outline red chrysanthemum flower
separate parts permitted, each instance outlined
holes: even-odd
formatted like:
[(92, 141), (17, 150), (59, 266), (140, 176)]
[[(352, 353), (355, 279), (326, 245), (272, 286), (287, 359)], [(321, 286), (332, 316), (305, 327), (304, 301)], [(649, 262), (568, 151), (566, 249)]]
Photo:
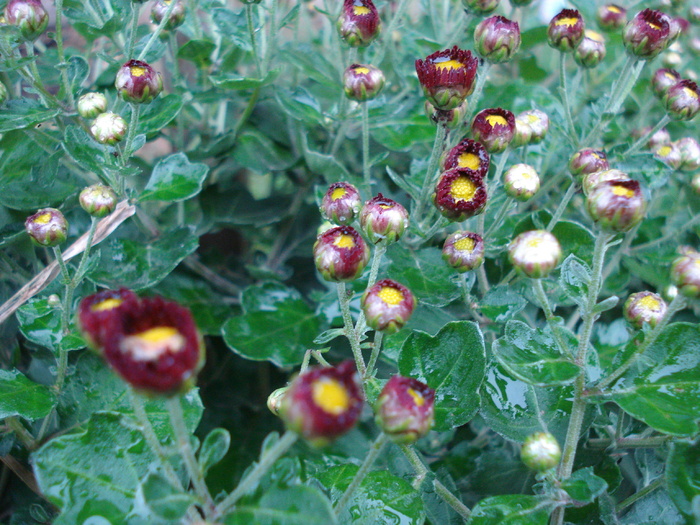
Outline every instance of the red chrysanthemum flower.
[(115, 290), (105, 290), (83, 298), (78, 307), (78, 323), (84, 337), (90, 347), (97, 350), (101, 348), (105, 339), (105, 328), (109, 319), (120, 314), (125, 309), (134, 309), (139, 300), (135, 293), (125, 288)]
[(477, 141), (466, 138), (462, 140), (447, 153), (443, 162), (443, 170), (449, 170), (455, 168), (468, 169), (477, 172), (484, 177), (487, 175), (490, 164), (490, 158), (488, 153), (483, 145)]
[(377, 400), (375, 408), (377, 425), (396, 443), (403, 444), (412, 443), (427, 434), (434, 424), (434, 405), (435, 391), (427, 385), (415, 379), (396, 375), (387, 382)]
[(499, 108), (493, 108), (480, 111), (473, 120), (471, 128), (474, 139), (482, 144), (490, 154), (503, 152), (513, 139), (515, 132), (515, 118), (512, 112)]
[(478, 59), (472, 56), (471, 52), (460, 49), (456, 45), (452, 48), (433, 53), (424, 60), (416, 60), (415, 65), (418, 77), (426, 98), (438, 109), (446, 111), (458, 107), (473, 90), (478, 63)]
[(454, 168), (443, 173), (438, 181), (434, 197), (434, 203), (443, 216), (457, 223), (482, 212), (486, 204), (487, 198), (486, 188), (482, 176), (477, 172), (467, 169)]
[(369, 260), (370, 251), (365, 241), (355, 229), (349, 226), (341, 226), (331, 229), (319, 235), (313, 248), (315, 265), (325, 280), (335, 282), (341, 282), (352, 281), (361, 275)]

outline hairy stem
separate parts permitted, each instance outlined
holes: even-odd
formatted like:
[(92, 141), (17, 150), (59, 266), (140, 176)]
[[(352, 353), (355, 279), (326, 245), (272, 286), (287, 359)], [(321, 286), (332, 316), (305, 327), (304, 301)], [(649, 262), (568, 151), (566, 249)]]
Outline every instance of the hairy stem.
[(366, 376), (366, 367), (360, 346), (359, 335), (355, 329), (350, 311), (350, 300), (351, 296), (347, 293), (345, 283), (339, 282), (337, 285), (337, 291), (345, 328), (345, 334), (350, 343), (356, 363), (357, 369), (361, 377)]
[(334, 510), (336, 515), (339, 516), (345, 508), (357, 488), (364, 479), (375, 462), (384, 446), (388, 440), (388, 436), (382, 432), (377, 438), (371, 446), (369, 451), (352, 481), (336, 504)]

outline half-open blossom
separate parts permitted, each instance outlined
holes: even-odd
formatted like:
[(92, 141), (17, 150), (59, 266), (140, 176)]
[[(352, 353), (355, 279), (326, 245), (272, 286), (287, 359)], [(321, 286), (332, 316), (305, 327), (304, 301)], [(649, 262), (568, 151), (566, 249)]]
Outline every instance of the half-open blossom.
[(521, 459), (526, 466), (531, 469), (536, 471), (541, 472), (551, 469), (557, 466), (561, 458), (561, 449), (556, 439), (552, 434), (545, 432), (539, 432), (530, 435), (525, 440), (521, 449)]
[(503, 175), (504, 189), (509, 196), (519, 201), (524, 202), (528, 201), (536, 194), (540, 187), (540, 179), (538, 174), (532, 166), (525, 164), (516, 164), (509, 168)]
[(468, 11), (478, 14), (487, 14), (493, 12), (498, 6), (501, 0), (462, 0), (463, 4)]
[(361, 275), (369, 260), (370, 252), (369, 248), (364, 240), (354, 228), (345, 225), (330, 229), (318, 236), (313, 248), (315, 266), (323, 278), (328, 281), (337, 282), (343, 282), (355, 280)]
[(488, 173), (490, 164), (490, 157), (484, 146), (480, 143), (472, 139), (464, 138), (447, 153), (442, 164), (444, 170), (449, 170), (455, 168), (468, 169), (476, 172), (485, 177)]
[(636, 180), (619, 180), (603, 182), (599, 184), (588, 194), (586, 202), (587, 210), (592, 219), (605, 231), (616, 232), (624, 232), (628, 231), (643, 219), (646, 209), (646, 203), (639, 184)]
[(375, 405), (375, 419), (378, 425), (389, 437), (394, 442), (400, 444), (411, 444), (428, 433), (434, 424), (434, 403), (435, 391), (425, 384), (415, 379), (396, 375), (386, 383), (379, 396)]
[(279, 408), (279, 415), (289, 429), (297, 433), (314, 446), (321, 446), (346, 433), (355, 425), (361, 413), (363, 405), (362, 391), (357, 379), (355, 364), (351, 361), (345, 361), (335, 367), (313, 367), (296, 377), (289, 386)]
[(616, 31), (624, 27), (627, 21), (627, 11), (625, 8), (615, 4), (605, 4), (598, 8), (596, 16), (598, 25), (605, 31)]
[(651, 79), (651, 86), (654, 94), (661, 99), (669, 88), (681, 81), (681, 76), (676, 70), (667, 68), (660, 68), (655, 71)]
[(628, 52), (633, 55), (643, 60), (648, 60), (655, 57), (670, 45), (671, 41), (670, 27), (668, 17), (662, 13), (658, 11), (650, 9), (645, 9), (636, 15), (626, 26), (623, 33), (623, 42)]
[(670, 117), (675, 120), (691, 120), (700, 110), (700, 90), (695, 82), (685, 79), (668, 88), (663, 98), (663, 102)]
[(671, 278), (681, 294), (687, 297), (695, 298), (700, 297), (700, 252), (688, 247), (684, 247), (680, 249), (681, 255), (673, 261), (671, 268)]
[(115, 81), (115, 87), (117, 91), (126, 102), (135, 103), (149, 103), (159, 95), (163, 87), (163, 82), (161, 74), (153, 69), (148, 63), (138, 60), (129, 60), (118, 70)]
[(680, 151), (681, 161), (679, 168), (684, 171), (694, 171), (700, 168), (700, 144), (694, 137), (685, 137), (675, 142), (679, 151)]
[(360, 214), (360, 222), (362, 229), (372, 243), (376, 244), (382, 241), (386, 243), (391, 243), (397, 241), (403, 234), (408, 225), (408, 212), (402, 205), (391, 199), (385, 197), (380, 193), (375, 197), (366, 202), (362, 208)]
[(90, 129), (95, 140), (101, 144), (114, 145), (121, 141), (125, 136), (128, 128), (126, 121), (120, 116), (111, 112), (107, 112), (97, 116)]
[(508, 256), (511, 263), (518, 272), (528, 277), (539, 279), (547, 276), (559, 264), (562, 254), (561, 246), (554, 235), (544, 230), (533, 230), (520, 233), (508, 246)]
[(80, 116), (87, 119), (93, 119), (107, 110), (108, 102), (105, 96), (101, 93), (90, 92), (85, 94), (80, 97), (77, 103), (77, 110)]
[(106, 336), (105, 330), (111, 325), (107, 321), (112, 317), (119, 314), (124, 309), (134, 310), (139, 299), (132, 291), (125, 288), (115, 290), (104, 290), (86, 297), (82, 299), (78, 307), (78, 323), (84, 338), (92, 349), (100, 351), (104, 343)]
[(662, 320), (666, 313), (667, 309), (667, 305), (663, 298), (654, 292), (644, 291), (631, 294), (624, 304), (623, 311), (623, 315), (628, 322), (638, 329), (642, 328), (643, 324), (647, 323), (653, 328)]
[(606, 56), (606, 49), (604, 36), (599, 33), (589, 30), (585, 30), (583, 39), (576, 48), (574, 54), (574, 58), (577, 63), (583, 67), (592, 68), (600, 64)]
[(44, 208), (29, 216), (25, 221), (25, 230), (33, 242), (39, 246), (50, 247), (56, 246), (62, 243), (66, 240), (68, 228), (68, 223), (63, 214), (60, 210), (53, 208)]
[(487, 195), (486, 186), (480, 173), (467, 169), (455, 168), (446, 171), (441, 175), (436, 187), (434, 198), (434, 203), (442, 215), (451, 220), (458, 223), (482, 212), (487, 202)]
[(438, 109), (446, 111), (460, 106), (467, 96), (472, 93), (478, 64), (478, 58), (472, 56), (471, 52), (460, 49), (456, 45), (452, 48), (433, 53), (424, 60), (419, 59), (414, 62), (420, 84), (427, 99)]
[(117, 201), (116, 193), (109, 187), (101, 184), (95, 184), (83, 189), (79, 196), (79, 202), (84, 211), (94, 217), (101, 218), (111, 213), (115, 208)]
[(589, 195), (597, 186), (605, 182), (616, 181), (628, 181), (630, 178), (627, 173), (621, 171), (616, 169), (607, 169), (609, 170), (598, 171), (585, 175), (582, 180), (581, 183), (582, 188), (585, 195)]
[(480, 111), (475, 117), (471, 125), (471, 129), (474, 139), (482, 144), (490, 154), (503, 152), (512, 141), (515, 131), (515, 117), (510, 111), (499, 108), (491, 108)]
[(609, 169), (610, 167), (606, 155), (604, 151), (591, 148), (585, 148), (578, 151), (570, 158), (568, 166), (571, 174), (578, 180), (588, 174)]
[(349, 183), (345, 182), (337, 182), (330, 185), (321, 202), (320, 211), (325, 218), (333, 223), (343, 225), (351, 223), (358, 214), (362, 203), (360, 195), (356, 187)]
[(361, 304), (368, 326), (375, 330), (382, 331), (388, 334), (395, 333), (404, 326), (411, 316), (415, 307), (415, 298), (408, 288), (397, 282), (390, 279), (383, 279), (376, 283), (363, 294)]
[(49, 21), (49, 17), (40, 0), (9, 0), (5, 6), (4, 17), (7, 24), (17, 27), (24, 39), (32, 41), (37, 39), (47, 28)]
[(156, 0), (151, 9), (151, 19), (154, 24), (160, 24), (165, 17), (171, 5), (171, 1), (176, 3), (172, 8), (170, 15), (164, 27), (167, 30), (172, 30), (180, 26), (184, 22), (186, 11), (184, 2), (181, 0)]
[(521, 35), (518, 23), (501, 16), (494, 16), (481, 21), (475, 29), (474, 34), (475, 49), (478, 54), (485, 59), (493, 63), (499, 63), (507, 61), (519, 50), (521, 42)]
[(549, 45), (561, 52), (569, 52), (574, 50), (579, 44), (584, 36), (585, 24), (583, 18), (577, 9), (564, 9), (551, 20), (548, 26), (547, 34)]
[(663, 162), (673, 169), (680, 169), (682, 162), (681, 152), (676, 141), (658, 147), (654, 151), (654, 157)]
[(361, 47), (368, 46), (379, 34), (381, 30), (381, 21), (377, 10), (372, 0), (344, 0), (342, 10), (337, 25), (340, 37), (352, 47)]
[(485, 251), (485, 245), (482, 237), (475, 233), (463, 231), (458, 231), (448, 236), (444, 243), (442, 251), (442, 257), (447, 265), (461, 273), (473, 270), (479, 267), (483, 262)]
[(381, 91), (385, 84), (385, 77), (381, 70), (371, 65), (353, 64), (345, 70), (343, 77), (344, 91), (347, 97), (356, 101), (361, 102), (375, 98)]

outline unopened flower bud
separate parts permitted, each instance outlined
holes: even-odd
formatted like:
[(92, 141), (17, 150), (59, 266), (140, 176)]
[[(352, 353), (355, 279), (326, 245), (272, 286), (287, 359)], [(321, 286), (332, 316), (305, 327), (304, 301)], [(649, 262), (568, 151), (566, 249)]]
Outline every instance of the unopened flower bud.
[(9, 0), (6, 5), (4, 13), (5, 22), (18, 28), (23, 38), (30, 41), (36, 40), (47, 28), (49, 21), (49, 17), (40, 0)]
[(650, 9), (645, 9), (637, 14), (626, 26), (623, 33), (623, 42), (628, 52), (633, 55), (643, 60), (648, 60), (655, 57), (670, 45), (671, 39), (669, 17), (658, 11)]
[(677, 52), (673, 51), (669, 51), (661, 55), (663, 64), (667, 68), (672, 68), (670, 69), (681, 67), (683, 64), (683, 57)]
[(678, 294), (678, 288), (674, 285), (672, 284), (667, 286), (662, 290), (662, 294), (664, 299), (669, 302), (676, 298)]
[(404, 326), (411, 316), (415, 307), (415, 299), (409, 289), (397, 282), (390, 279), (383, 279), (364, 292), (361, 300), (361, 304), (368, 326), (372, 329), (390, 334), (395, 333)]
[(489, 170), (490, 162), (490, 158), (488, 153), (482, 144), (470, 139), (463, 139), (447, 153), (442, 163), (443, 170), (449, 170), (454, 168), (467, 169), (476, 172), (485, 177)]
[(436, 187), (434, 198), (434, 203), (442, 215), (455, 222), (461, 222), (484, 211), (487, 200), (486, 186), (480, 173), (469, 169), (455, 168), (446, 171), (441, 175)]
[(570, 158), (568, 166), (570, 172), (575, 179), (580, 182), (583, 177), (592, 173), (607, 170), (610, 168), (605, 151), (589, 148), (585, 148), (578, 151)]
[(607, 4), (600, 7), (597, 11), (597, 20), (598, 24), (603, 30), (611, 32), (620, 30), (624, 27), (627, 21), (626, 17), (627, 15), (627, 10), (620, 6), (613, 4)]
[(652, 77), (651, 82), (652, 90), (657, 97), (662, 98), (668, 89), (679, 82), (680, 82), (681, 78), (680, 74), (676, 70), (665, 68), (661, 68), (656, 70)]
[(463, 231), (458, 231), (448, 236), (443, 246), (442, 253), (442, 257), (446, 264), (460, 273), (474, 270), (480, 266), (483, 262), (485, 250), (484, 242), (482, 237), (475, 233)]
[(360, 195), (357, 189), (353, 185), (346, 182), (338, 182), (331, 185), (322, 200), (320, 210), (322, 215), (331, 222), (341, 225), (350, 224), (358, 214), (362, 203)]
[(100, 93), (93, 92), (82, 95), (77, 102), (77, 110), (80, 116), (87, 119), (93, 119), (107, 110), (108, 102), (105, 96)]
[(477, 14), (488, 14), (494, 11), (498, 6), (501, 0), (461, 0), (466, 9), (471, 12)]
[(501, 16), (494, 16), (484, 20), (477, 25), (474, 32), (475, 50), (481, 57), (493, 63), (499, 63), (507, 61), (519, 50), (521, 42), (520, 28), (518, 23)]
[(343, 76), (344, 82), (344, 90), (347, 97), (356, 101), (361, 102), (375, 98), (381, 91), (385, 84), (385, 77), (381, 70), (370, 65), (353, 64), (346, 69)]
[(526, 164), (516, 164), (508, 169), (503, 176), (504, 187), (507, 194), (518, 201), (525, 202), (529, 200), (536, 194), (540, 187), (540, 178), (534, 168)]
[(697, 114), (700, 109), (700, 90), (695, 82), (685, 79), (668, 88), (663, 98), (663, 102), (670, 117), (675, 120), (690, 120)]
[[(671, 143), (671, 139), (670, 134), (666, 128), (662, 128), (653, 134), (649, 139), (647, 143), (647, 147), (652, 150), (654, 150), (661, 146), (666, 145)], [(648, 131), (643, 133), (645, 136)]]
[(549, 128), (549, 118), (546, 113), (538, 109), (532, 109), (523, 112), (518, 115), (519, 120), (520, 119), (528, 125), (530, 129), (530, 136), (529, 143), (533, 144), (541, 142), (547, 135)]
[(428, 433), (434, 424), (434, 403), (435, 391), (416, 379), (395, 375), (386, 383), (377, 400), (375, 407), (375, 419), (377, 424), (390, 438), (394, 442), (400, 444), (408, 444), (413, 443)]
[(114, 316), (120, 316), (123, 308), (132, 309), (137, 308), (138, 298), (132, 291), (125, 288), (117, 290), (105, 290), (83, 298), (78, 307), (78, 324), (84, 338), (92, 350), (101, 351), (107, 337), (112, 335), (105, 331), (107, 326), (111, 326), (109, 319)]
[(471, 129), (474, 139), (482, 144), (490, 154), (503, 152), (512, 141), (515, 131), (515, 117), (510, 111), (499, 108), (481, 110), (475, 117), (472, 123)]
[(636, 328), (641, 329), (644, 323), (648, 323), (652, 328), (656, 326), (661, 319), (665, 316), (667, 309), (667, 304), (660, 295), (651, 292), (645, 291), (631, 294), (624, 304), (623, 310), (623, 314), (626, 320)]
[(79, 202), (84, 211), (94, 217), (101, 218), (111, 213), (114, 209), (117, 202), (117, 197), (115, 193), (110, 187), (100, 184), (95, 184), (82, 190), (79, 196)]
[(646, 202), (642, 194), (639, 183), (635, 180), (621, 181), (617, 180), (600, 183), (588, 194), (586, 202), (588, 214), (604, 231), (613, 232), (624, 232), (628, 231), (643, 219), (646, 209)]
[(361, 413), (363, 405), (362, 391), (357, 379), (355, 364), (350, 361), (345, 361), (335, 367), (313, 367), (296, 377), (289, 386), (280, 406), (279, 413), (288, 429), (299, 434), (313, 446), (324, 446), (334, 439), (348, 432), (356, 423)]
[(654, 151), (654, 157), (663, 162), (674, 170), (679, 169), (682, 163), (681, 152), (676, 141), (671, 143), (661, 146)]
[(445, 111), (453, 109), (461, 105), (467, 96), (472, 93), (478, 64), (478, 58), (472, 56), (471, 52), (460, 49), (456, 45), (452, 48), (433, 53), (424, 60), (416, 60), (415, 66), (419, 81), (427, 100), (436, 108)]
[(694, 171), (700, 168), (700, 143), (695, 139), (691, 137), (685, 137), (676, 141), (676, 146), (680, 152), (681, 162), (679, 168), (683, 171)]
[(137, 60), (129, 60), (117, 72), (115, 83), (115, 87), (124, 101), (136, 104), (145, 103), (149, 103), (159, 95), (163, 88), (163, 82), (161, 74), (153, 69), (148, 63)]
[(107, 112), (97, 116), (90, 129), (94, 139), (101, 144), (114, 145), (121, 141), (126, 134), (127, 128), (127, 124), (125, 120), (115, 113)]
[(424, 103), (424, 108), (426, 115), (434, 125), (442, 125), (449, 129), (456, 129), (462, 122), (468, 111), (468, 105), (466, 101), (460, 105), (453, 109), (445, 111), (435, 108), (427, 99)]
[(62, 303), (60, 297), (56, 294), (51, 294), (47, 299), (47, 303), (50, 307), (55, 308), (61, 307)]
[(515, 130), (513, 138), (510, 144), (511, 147), (518, 147), (526, 145), (530, 143), (532, 135), (532, 130), (526, 119), (519, 115), (515, 117)]
[(313, 248), (314, 262), (320, 274), (325, 280), (335, 282), (345, 282), (355, 280), (361, 275), (369, 260), (370, 251), (365, 241), (355, 229), (349, 226), (339, 226), (328, 230), (318, 236)]
[(29, 216), (25, 221), (25, 230), (35, 244), (40, 246), (49, 247), (54, 247), (64, 242), (67, 237), (68, 223), (63, 215), (58, 209), (52, 208), (44, 208)]
[(170, 8), (171, 2), (175, 1), (175, 6), (173, 7), (167, 22), (165, 24), (164, 28), (169, 31), (177, 28), (185, 21), (185, 4), (180, 0), (156, 0), (151, 9), (151, 19), (154, 24), (160, 24), (165, 17)]
[(700, 5), (694, 5), (689, 8), (688, 13), (688, 20), (691, 24), (696, 25), (700, 25)]
[(288, 391), (290, 387), (286, 387), (278, 388), (269, 395), (267, 401), (267, 407), (275, 416), (279, 416), (282, 402)]
[(362, 229), (373, 244), (381, 242), (392, 243), (398, 240), (403, 234), (408, 225), (408, 212), (402, 205), (391, 199), (385, 198), (381, 193), (365, 203), (360, 212), (360, 222)]
[(582, 67), (591, 68), (595, 67), (602, 62), (606, 55), (606, 49), (604, 37), (600, 34), (594, 31), (586, 30), (583, 39), (576, 48), (574, 54), (575, 61)]
[(551, 20), (549, 24), (547, 33), (549, 45), (561, 52), (571, 52), (577, 47), (584, 37), (585, 24), (583, 19), (578, 10), (572, 9), (564, 9)]
[(380, 33), (382, 24), (377, 9), (371, 0), (344, 0), (343, 7), (337, 25), (340, 36), (346, 43), (352, 47), (364, 47), (369, 45)]
[(687, 297), (695, 298), (700, 297), (700, 253), (690, 248), (684, 248), (680, 256), (673, 261), (671, 268), (671, 278), (681, 294)]
[(584, 194), (588, 195), (601, 183), (612, 181), (627, 181), (631, 179), (626, 173), (615, 169), (607, 169), (609, 170), (598, 171), (584, 176), (581, 183)]
[(539, 432), (531, 435), (526, 438), (521, 449), (521, 459), (526, 466), (531, 469), (540, 472), (544, 472), (557, 466), (561, 458), (561, 449), (556, 439), (552, 434), (544, 432)]
[(511, 263), (518, 272), (528, 277), (539, 279), (547, 276), (560, 263), (562, 251), (559, 243), (555, 236), (544, 230), (532, 230), (520, 234), (508, 245), (508, 256)]

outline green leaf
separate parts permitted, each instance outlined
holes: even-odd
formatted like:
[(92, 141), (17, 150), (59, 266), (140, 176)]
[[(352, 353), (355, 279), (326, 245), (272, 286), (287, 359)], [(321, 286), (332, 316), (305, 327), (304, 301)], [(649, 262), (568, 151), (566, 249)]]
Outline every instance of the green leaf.
[(387, 270), (388, 277), (396, 280), (409, 288), (420, 302), (432, 306), (442, 307), (448, 304), (461, 296), (457, 284), (453, 281), (454, 271), (447, 267), (442, 259), (441, 250), (437, 248), (424, 248), (416, 253), (396, 243), (387, 249), (387, 256), (391, 262)]
[(193, 230), (188, 227), (182, 227), (169, 232), (165, 232), (154, 242), (147, 244), (137, 240), (110, 238), (101, 244), (100, 255), (100, 263), (87, 277), (97, 285), (108, 288), (118, 288), (122, 286), (137, 290), (148, 288), (153, 286), (169, 275), (182, 260), (197, 249), (198, 239)]
[(527, 301), (523, 295), (512, 289), (512, 287), (502, 285), (498, 285), (491, 288), (483, 297), (479, 304), (480, 312), (488, 318), (495, 322), (500, 323), (511, 319), (527, 306)]
[(562, 481), (561, 487), (571, 498), (577, 505), (592, 503), (598, 497), (605, 492), (608, 486), (605, 480), (595, 475), (592, 466), (575, 471), (569, 478)]
[(61, 144), (66, 153), (82, 168), (88, 171), (100, 174), (109, 169), (118, 170), (119, 168), (114, 157), (108, 153), (107, 147), (98, 144), (83, 128), (73, 125), (67, 127), (64, 135), (64, 139)]
[(693, 518), (697, 506), (697, 502), (700, 498), (700, 442), (693, 443), (675, 442), (671, 444), (665, 473), (667, 489), (670, 497), (680, 512), (688, 518)]
[(226, 429), (220, 428), (215, 428), (207, 435), (202, 444), (199, 452), (198, 459), (202, 471), (205, 476), (209, 469), (223, 459), (229, 448), (231, 440), (230, 434)]
[(83, 83), (86, 79), (89, 73), (89, 64), (82, 56), (74, 55), (69, 58), (67, 62), (67, 72), (71, 89), (73, 93), (77, 93), (80, 90)]
[(178, 152), (160, 160), (156, 165), (147, 184), (139, 198), (141, 202), (156, 200), (175, 202), (186, 200), (196, 195), (200, 192), (209, 168), (203, 163), (191, 163), (183, 152)]
[(214, 24), (218, 27), (218, 32), (223, 39), (230, 41), (238, 47), (245, 51), (252, 51), (252, 48), (246, 22), (244, 9), (236, 13), (226, 8), (215, 8), (210, 11)]
[(50, 413), (55, 402), (55, 396), (52, 390), (46, 386), (35, 383), (16, 370), (0, 370), (0, 421), (6, 418), (18, 416), (30, 421), (36, 420), (45, 417)]
[[(364, 478), (339, 517), (341, 523), (351, 523), (355, 525), (374, 525), (382, 523), (401, 523), (406, 525), (421, 524), (425, 521), (425, 513), (420, 495), (408, 482), (383, 470), (376, 470), (371, 472)], [(319, 481), (329, 490), (333, 501), (337, 502), (351, 483), (359, 468), (357, 465), (347, 464), (334, 467), (322, 473), (318, 477)]]
[(569, 255), (562, 264), (559, 279), (559, 283), (567, 296), (578, 305), (583, 307), (587, 302), (588, 290), (592, 277), (590, 268), (585, 262), (574, 255)]
[(612, 399), (625, 411), (660, 432), (680, 436), (689, 436), (697, 434), (700, 417), (700, 326), (688, 323), (676, 323), (666, 327), (652, 345), (648, 348), (631, 368), (620, 378), (612, 388)]
[(73, 326), (73, 331), (64, 336), (61, 325), (62, 309), (49, 305), (48, 299), (31, 299), (16, 311), (17, 318), (20, 324), (20, 330), (27, 339), (38, 345), (49, 349), (56, 354), (61, 347), (67, 350), (78, 350), (86, 345)]
[(233, 150), (232, 155), (235, 160), (242, 165), (257, 172), (276, 171), (287, 169), (295, 162), (294, 156), (286, 149), (276, 144), (268, 137), (256, 130), (251, 130), (240, 134), (237, 138), (237, 142)]
[(186, 513), (188, 508), (196, 502), (194, 495), (175, 489), (170, 482), (165, 479), (161, 474), (149, 473), (140, 488), (147, 506), (156, 515), (164, 519), (174, 522), (181, 519)]
[[(178, 115), (182, 109), (183, 105), (183, 100), (181, 96), (177, 94), (171, 93), (164, 96), (160, 96), (148, 104), (144, 104), (140, 111), (137, 132), (140, 135), (144, 134), (149, 136), (158, 132), (171, 123)], [(135, 144), (134, 151), (138, 149)]]
[(37, 100), (28, 98), (8, 100), (0, 113), (0, 133), (4, 133), (10, 131), (25, 128), (39, 124), (55, 117), (61, 113), (61, 110), (57, 108), (46, 108)]
[(251, 89), (261, 87), (271, 84), (277, 79), (281, 71), (279, 68), (271, 71), (262, 79), (258, 78), (223, 75), (219, 75), (210, 77), (213, 84), (220, 89), (238, 90)]
[(348, 172), (347, 168), (340, 163), (334, 155), (325, 155), (310, 148), (308, 144), (308, 139), (304, 133), (302, 140), (304, 158), (309, 169), (314, 173), (323, 176), (327, 183), (335, 182), (339, 180), (347, 181), (351, 183), (359, 183), (359, 177), (353, 175)]
[(199, 39), (192, 39), (179, 46), (177, 53), (177, 57), (180, 59), (187, 60), (192, 62), (201, 68), (208, 67), (211, 63), (211, 55), (216, 48), (216, 44), (209, 40)]
[(592, 310), (594, 314), (599, 314), (603, 312), (607, 311), (615, 307), (619, 302), (619, 297), (615, 296), (612, 296), (596, 304)]
[(479, 390), (485, 374), (485, 349), (482, 333), (474, 322), (456, 321), (447, 324), (433, 337), (424, 332), (414, 331), (405, 342), (400, 353), (398, 364), (401, 375), (418, 379), (436, 390), (435, 401), (435, 430), (448, 430), (466, 423), (475, 415), (480, 403)]
[(293, 91), (286, 89), (278, 89), (275, 94), (280, 108), (291, 117), (308, 125), (313, 125), (322, 124), (324, 120), (324, 116), (320, 105), (317, 99), (308, 91), (302, 87), (298, 87)]
[(506, 495), (486, 498), (482, 500), (473, 508), (469, 525), (546, 525), (549, 521), (549, 516), (552, 505), (538, 497), (526, 495)]
[[(493, 353), (504, 368), (513, 376), (535, 386), (548, 386), (569, 384), (580, 374), (581, 368), (573, 362), (570, 357), (562, 353), (548, 325), (540, 329), (532, 329), (524, 322), (512, 320), (506, 324), (505, 335), (494, 342)], [(559, 327), (559, 334), (570, 352), (574, 352), (578, 343), (577, 337), (563, 327)]]
[(316, 488), (305, 486), (298, 486), (284, 487), (274, 486), (264, 494), (257, 504), (237, 504), (235, 512), (224, 517), (223, 521), (224, 525), (248, 525), (252, 524), (261, 525), (333, 525), (338, 523), (329, 500)]
[[(250, 307), (244, 307), (244, 315), (230, 318), (224, 325), (222, 331), (224, 340), (231, 350), (247, 359), (256, 360), (268, 360), (281, 367), (295, 365), (301, 363), (306, 349), (313, 345), (313, 340), (320, 330), (320, 321), (317, 315), (306, 303), (297, 291), (280, 284), (269, 283), (250, 287), (244, 291), (242, 304)], [(274, 301), (269, 300), (270, 294), (274, 295)]]

